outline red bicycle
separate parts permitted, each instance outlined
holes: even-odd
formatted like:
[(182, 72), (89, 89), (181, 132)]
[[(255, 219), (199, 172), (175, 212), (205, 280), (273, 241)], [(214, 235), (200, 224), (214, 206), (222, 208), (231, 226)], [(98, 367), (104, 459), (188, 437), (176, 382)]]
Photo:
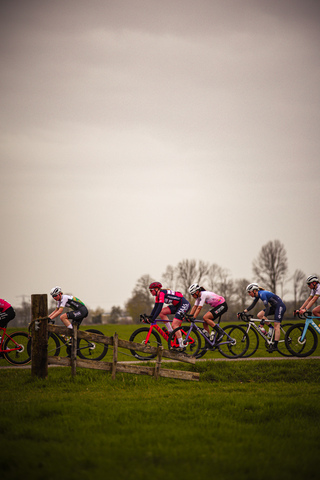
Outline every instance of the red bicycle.
[[(156, 347), (162, 345), (161, 336), (168, 345), (168, 349), (179, 352), (179, 344), (176, 336), (173, 337), (171, 342), (169, 344), (169, 337), (170, 333), (165, 326), (162, 329), (156, 322), (164, 322), (163, 320), (157, 319), (148, 326), (150, 327), (143, 327), (134, 331), (130, 337), (129, 341), (135, 342), (141, 344)], [(201, 338), (197, 331), (193, 331), (191, 336), (188, 337), (188, 342), (184, 346), (185, 348), (183, 352), (185, 355), (196, 356), (201, 346)], [(139, 360), (149, 360), (155, 358), (156, 354), (140, 352), (130, 349), (131, 354)], [(140, 315), (140, 321), (144, 323), (150, 323), (145, 315)], [(190, 328), (186, 327), (186, 332), (183, 326), (181, 326), (181, 333), (186, 334)]]
[(14, 365), (23, 365), (28, 364), (31, 360), (31, 340), (28, 334), (24, 332), (18, 331), (11, 334), (7, 333), (6, 327), (0, 327), (0, 358), (3, 357), (10, 363)]

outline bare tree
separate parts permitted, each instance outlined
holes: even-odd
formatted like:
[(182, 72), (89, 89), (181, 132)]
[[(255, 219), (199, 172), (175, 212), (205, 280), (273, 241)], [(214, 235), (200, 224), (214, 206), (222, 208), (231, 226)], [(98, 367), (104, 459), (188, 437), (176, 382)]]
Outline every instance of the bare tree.
[(125, 308), (135, 323), (138, 323), (140, 314), (146, 313), (149, 314), (152, 309), (154, 300), (150, 293), (149, 288), (150, 283), (154, 280), (148, 275), (144, 275), (139, 278), (132, 293), (132, 295), (126, 303)]
[(257, 259), (253, 261), (253, 272), (256, 278), (255, 280), (261, 283), (265, 287), (269, 289), (274, 293), (276, 293), (278, 284), (280, 284), (284, 279), (288, 269), (287, 254), (284, 246), (278, 239), (273, 241), (270, 241), (262, 247)]
[(234, 291), (236, 306), (238, 307), (238, 311), (243, 311), (248, 303), (249, 300), (248, 295), (246, 289), (247, 286), (250, 282), (246, 279), (239, 279), (234, 282)]
[(177, 275), (176, 268), (175, 268), (170, 265), (168, 265), (164, 274), (162, 275), (161, 280), (165, 288), (169, 288), (173, 290), (177, 290)]
[(308, 294), (308, 288), (305, 282), (306, 278), (305, 274), (302, 270), (296, 269), (292, 277), (293, 282), (294, 304), (294, 309), (298, 308), (299, 304), (304, 297), (307, 298)]
[(190, 300), (189, 288), (191, 284), (196, 283), (200, 284), (204, 281), (209, 270), (209, 264), (203, 261), (199, 261), (198, 266), (196, 260), (184, 260), (179, 262), (176, 268), (176, 276), (178, 280), (178, 288), (181, 288), (182, 293)]

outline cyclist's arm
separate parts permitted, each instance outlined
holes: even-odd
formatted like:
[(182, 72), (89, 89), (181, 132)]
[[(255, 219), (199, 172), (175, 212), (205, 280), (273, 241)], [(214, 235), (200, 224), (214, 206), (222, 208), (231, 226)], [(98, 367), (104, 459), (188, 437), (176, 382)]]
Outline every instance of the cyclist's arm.
[(258, 302), (259, 298), (255, 298), (251, 305), (244, 310), (244, 313), (246, 313), (252, 309), (253, 309), (257, 302)]
[(60, 315), (63, 311), (63, 307), (59, 307), (61, 308), (56, 308), (52, 313), (48, 315), (48, 318), (53, 319)]
[(315, 296), (310, 296), (304, 303), (300, 309), (300, 311), (302, 313), (301, 311), (304, 310), (306, 311), (310, 309), (318, 299), (320, 297), (317, 295), (313, 295)]
[(198, 318), (197, 317), (199, 314), (202, 308), (203, 307), (194, 305), (191, 310), (190, 312), (190, 316), (191, 314), (194, 318)]
[(157, 318), (161, 311), (163, 306), (163, 303), (156, 303), (150, 315), (151, 319), (154, 320)]

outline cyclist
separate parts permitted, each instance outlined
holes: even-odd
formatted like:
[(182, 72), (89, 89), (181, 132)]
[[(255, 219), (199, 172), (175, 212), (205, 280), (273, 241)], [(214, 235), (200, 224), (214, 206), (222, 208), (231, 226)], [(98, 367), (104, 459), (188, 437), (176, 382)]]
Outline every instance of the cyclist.
[[(152, 322), (159, 316), (161, 320), (165, 321), (169, 331), (171, 331), (181, 325), (182, 321), (181, 315), (187, 314), (191, 306), (189, 302), (183, 296), (180, 292), (173, 291), (169, 289), (162, 289), (162, 284), (159, 282), (154, 282), (149, 285), (150, 292), (155, 298), (155, 305), (149, 317), (149, 321)], [(180, 330), (176, 334), (179, 345), (179, 351), (183, 351), (185, 348)], [(170, 325), (168, 315), (174, 314), (174, 318), (172, 322), (172, 326)], [(164, 307), (164, 304), (169, 305)]]
[[(70, 295), (64, 295), (62, 291), (61, 287), (57, 286), (52, 288), (50, 292), (51, 295), (57, 303), (56, 309), (48, 316), (51, 320), (59, 316), (61, 320), (67, 328), (71, 329), (73, 328), (72, 324), (69, 320), (76, 320), (79, 326), (84, 318), (86, 318), (88, 314), (88, 310), (82, 301), (75, 297)], [(66, 306), (72, 309), (66, 313), (62, 313)]]
[[(190, 315), (193, 315), (194, 318), (197, 318), (204, 304), (209, 304), (212, 308), (203, 317), (203, 327), (204, 333), (211, 337), (210, 338), (211, 342), (214, 338), (215, 331), (219, 333), (216, 342), (218, 342), (223, 336), (223, 332), (221, 332), (219, 325), (213, 321), (223, 314), (228, 311), (228, 306), (224, 297), (210, 291), (206, 291), (203, 287), (200, 287), (196, 282), (189, 287), (189, 293), (196, 299), (194, 305), (191, 310)], [(209, 324), (213, 329), (210, 335)]]
[(0, 327), (6, 328), (5, 327), (7, 326), (8, 322), (14, 319), (16, 314), (14, 310), (10, 303), (3, 299), (0, 299)]
[(245, 313), (254, 308), (260, 298), (265, 305), (265, 309), (259, 312), (257, 316), (260, 320), (260, 325), (258, 326), (262, 329), (265, 322), (266, 321), (269, 326), (269, 336), (272, 336), (272, 327), (268, 321), (268, 315), (274, 315), (274, 343), (269, 352), (277, 351), (278, 347), (278, 342), (280, 338), (280, 325), (286, 310), (286, 306), (283, 302), (281, 298), (275, 294), (269, 291), (265, 290), (255, 283), (250, 283), (246, 288), (249, 295), (254, 299), (251, 305), (244, 310), (244, 314)]
[[(311, 275), (307, 278), (306, 282), (311, 291), (310, 295), (300, 308), (298, 312), (302, 314), (310, 309), (316, 302), (319, 298), (320, 294), (320, 283), (318, 277), (315, 275)], [(320, 305), (319, 305), (312, 310), (312, 314), (315, 316), (320, 317)]]

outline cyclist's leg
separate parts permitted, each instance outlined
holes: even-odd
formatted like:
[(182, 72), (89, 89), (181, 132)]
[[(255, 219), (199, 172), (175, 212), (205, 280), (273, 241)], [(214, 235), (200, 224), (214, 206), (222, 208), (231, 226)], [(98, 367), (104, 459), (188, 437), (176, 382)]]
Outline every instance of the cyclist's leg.
[(177, 306), (172, 306), (174, 305), (167, 307), (169, 308), (171, 313), (174, 314), (174, 318), (172, 323), (172, 327), (175, 331), (176, 328), (176, 337), (178, 341), (181, 348), (183, 348), (184, 347), (182, 335), (180, 329), (177, 328), (181, 326), (182, 320), (182, 315), (186, 314), (190, 309), (191, 307), (190, 303), (186, 300), (184, 300)]
[(319, 305), (312, 310), (312, 315), (315, 316), (320, 317), (320, 305)]
[(282, 303), (281, 303), (279, 304), (278, 304), (275, 310), (274, 319), (274, 327), (275, 331), (274, 336), (274, 348), (277, 348), (278, 342), (280, 339), (281, 332), (280, 327), (284, 314), (286, 310), (286, 306)]
[(164, 321), (167, 328), (170, 333), (173, 329), (169, 320), (168, 315), (171, 314), (171, 311), (169, 307), (164, 307), (161, 311), (159, 315), (160, 319)]
[[(215, 323), (215, 321), (218, 317), (222, 315), (228, 311), (228, 306), (226, 302), (222, 303), (222, 304), (215, 307), (205, 314), (203, 318), (204, 322), (209, 325), (218, 332), (219, 332), (219, 325)], [(209, 330), (208, 326), (207, 329), (204, 323), (204, 327), (208, 332)]]

